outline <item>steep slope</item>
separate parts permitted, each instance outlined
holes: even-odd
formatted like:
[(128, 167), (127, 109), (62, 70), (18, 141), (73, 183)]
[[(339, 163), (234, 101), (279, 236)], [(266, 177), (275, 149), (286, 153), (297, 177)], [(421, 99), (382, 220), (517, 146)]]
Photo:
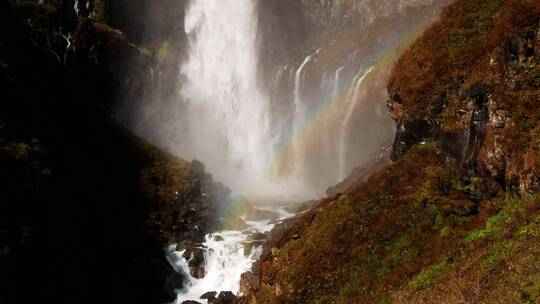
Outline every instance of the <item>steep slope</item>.
[(398, 126), (393, 151), (394, 164), (348, 192), (319, 201), (314, 208), (283, 224), (280, 231), (275, 231), (273, 247), (267, 249), (260, 266), (253, 271), (261, 276), (261, 285), (254, 284), (244, 300), (250, 303), (540, 303), (539, 281), (540, 261), (540, 199), (537, 193), (539, 157), (538, 122), (540, 39), (540, 6), (538, 1), (459, 0), (445, 9), (440, 19), (397, 61), (391, 76), (389, 109)]

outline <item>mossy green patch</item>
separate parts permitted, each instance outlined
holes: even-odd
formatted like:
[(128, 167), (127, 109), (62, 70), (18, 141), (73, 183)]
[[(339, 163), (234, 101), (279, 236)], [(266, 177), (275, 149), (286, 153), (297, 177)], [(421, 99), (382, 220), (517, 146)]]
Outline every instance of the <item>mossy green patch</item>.
[(442, 228), (439, 234), (439, 236), (445, 238), (443, 237), (448, 237), (450, 234), (451, 229), (447, 226), (446, 226)]
[(423, 270), (409, 282), (411, 286), (417, 289), (421, 289), (426, 287), (432, 283), (436, 279), (443, 274), (446, 269), (449, 265), (444, 261), (436, 263)]
[(496, 214), (490, 217), (486, 222), (483, 228), (477, 229), (473, 231), (466, 237), (466, 241), (471, 242), (493, 235), (499, 233), (504, 227), (507, 222), (515, 215), (523, 211), (522, 200), (510, 199), (506, 206), (502, 210)]
[(169, 51), (171, 46), (170, 42), (166, 41), (158, 45), (156, 52), (156, 60), (157, 60), (159, 64), (163, 64), (167, 58), (169, 54)]
[(499, 265), (511, 254), (515, 247), (515, 242), (511, 240), (507, 240), (498, 244), (492, 248), (492, 253), (485, 259), (481, 260), (480, 265), (481, 267), (491, 269)]

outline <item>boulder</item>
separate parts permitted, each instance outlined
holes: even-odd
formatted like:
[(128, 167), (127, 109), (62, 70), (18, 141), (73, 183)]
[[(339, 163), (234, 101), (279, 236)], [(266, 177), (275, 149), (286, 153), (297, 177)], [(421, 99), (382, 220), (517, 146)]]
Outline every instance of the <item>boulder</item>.
[(182, 304), (201, 304), (201, 303), (196, 301), (190, 300), (186, 300), (188, 301), (183, 301)]
[(219, 293), (218, 299), (220, 304), (238, 304), (238, 300), (236, 296), (230, 291), (223, 291)]
[(223, 237), (219, 235), (217, 235), (213, 237), (213, 240), (217, 242), (219, 242), (224, 241)]
[(408, 151), (415, 145), (420, 143), (429, 141), (433, 136), (432, 126), (430, 124), (427, 120), (414, 118), (403, 116), (398, 122), (391, 154), (390, 159), (394, 161), (398, 159)]
[(207, 292), (203, 294), (200, 298), (201, 299), (211, 300), (216, 298), (217, 294), (217, 292), (215, 291), (209, 291), (211, 292)]
[(193, 277), (199, 279), (204, 277), (206, 273), (205, 272), (205, 249), (198, 247), (188, 247), (183, 254), (183, 256), (187, 262), (189, 267), (190, 273)]
[(250, 271), (246, 272), (241, 275), (240, 286), (240, 293), (244, 294), (252, 290), (258, 290), (259, 286), (259, 278), (256, 276)]
[(244, 255), (246, 256), (250, 255), (254, 247), (255, 248), (261, 246), (266, 241), (262, 240), (254, 240), (252, 241), (246, 241), (244, 244)]

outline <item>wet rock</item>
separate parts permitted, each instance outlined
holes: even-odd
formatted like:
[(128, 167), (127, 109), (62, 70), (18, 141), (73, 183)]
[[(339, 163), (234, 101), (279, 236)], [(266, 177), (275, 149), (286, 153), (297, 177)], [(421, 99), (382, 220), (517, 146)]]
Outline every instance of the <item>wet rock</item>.
[(222, 291), (224, 292), (220, 292), (219, 297), (218, 295), (219, 304), (236, 304), (238, 303), (238, 299), (237, 298), (232, 292), (228, 291)]
[(201, 299), (211, 300), (216, 298), (217, 294), (217, 292), (215, 291), (209, 291), (211, 292), (207, 292), (203, 294), (200, 298)]
[(413, 146), (422, 142), (426, 142), (433, 137), (430, 124), (426, 120), (422, 119), (412, 118), (404, 116), (399, 121), (397, 127), (390, 159), (394, 161), (407, 152)]
[(457, 163), (462, 163), (466, 155), (467, 150), (469, 142), (469, 129), (463, 129), (461, 130), (446, 132), (442, 132), (439, 138), (438, 143), (438, 148), (447, 155), (447, 157), (453, 160)]
[(263, 241), (260, 240), (256, 241), (247, 241), (244, 245), (244, 255), (246, 256), (250, 255), (253, 249), (260, 246), (265, 242)]
[(206, 169), (204, 164), (198, 160), (197, 159), (193, 159), (191, 163), (193, 170), (198, 173), (204, 173)]
[(219, 235), (217, 235), (213, 237), (214, 241), (219, 242), (224, 241), (223, 237)]
[(202, 303), (195, 301), (190, 300), (186, 301), (183, 301), (182, 304), (200, 304)]
[(267, 235), (263, 233), (257, 232), (253, 234), (248, 236), (247, 239), (247, 240), (252, 241), (256, 241), (265, 240), (267, 239)]
[(183, 255), (187, 262), (189, 267), (190, 273), (193, 277), (199, 279), (204, 277), (206, 273), (205, 272), (205, 249), (198, 247), (191, 247), (186, 249)]
[(184, 277), (179, 273), (173, 270), (168, 272), (168, 274), (166, 278), (165, 287), (165, 291), (170, 298), (175, 299), (176, 297), (176, 290), (182, 289), (183, 285)]
[(252, 252), (253, 248), (255, 248), (262, 245), (267, 239), (267, 235), (263, 233), (257, 232), (253, 234), (248, 236), (246, 241), (244, 244), (244, 255), (247, 256)]
[(249, 272), (246, 272), (241, 275), (240, 286), (240, 291), (243, 295), (244, 294), (252, 290), (258, 290), (259, 288), (259, 278), (252, 273), (253, 272), (247, 271)]
[(271, 237), (270, 237), (272, 241), (276, 241), (281, 240), (285, 233), (291, 229), (294, 225), (296, 223), (297, 219), (293, 218), (289, 218), (278, 224), (274, 226), (274, 227), (271, 231)]

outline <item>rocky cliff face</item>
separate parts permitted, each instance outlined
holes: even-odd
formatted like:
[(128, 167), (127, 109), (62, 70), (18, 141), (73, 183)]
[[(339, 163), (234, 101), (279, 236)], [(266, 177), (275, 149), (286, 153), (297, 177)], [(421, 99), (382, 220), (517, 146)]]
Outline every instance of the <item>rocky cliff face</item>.
[[(537, 165), (534, 160), (536, 125), (535, 104), (538, 100), (537, 65), (538, 26), (533, 3), (527, 3), (522, 6), (515, 3), (505, 5), (496, 1), (470, 7), (469, 13), (477, 13), (477, 20), (469, 21), (471, 29), (451, 37), (449, 41), (435, 41), (441, 48), (430, 51), (428, 45), (434, 44), (435, 31), (444, 25), (430, 29), (414, 48), (408, 51), (397, 66), (390, 82), (391, 99), (388, 104), (399, 127), (394, 146), (394, 157), (404, 154), (411, 146), (421, 141), (438, 140), (440, 148), (448, 153), (448, 158), (457, 164), (468, 168), (471, 174), (483, 179), (490, 188), (487, 192), (516, 191), (522, 196), (538, 191)], [(417, 70), (410, 62), (433, 62), (437, 65)], [(532, 12), (525, 12), (527, 6), (532, 6)], [(420, 72), (413, 79), (410, 73)], [(430, 89), (418, 88), (419, 83)], [(471, 68), (465, 69), (466, 63)]]
[(208, 219), (219, 216), (216, 201), (227, 201), (228, 190), (214, 181), (198, 161), (189, 163), (167, 154), (134, 135), (111, 118), (118, 96), (129, 82), (132, 94), (140, 94), (148, 70), (159, 63), (155, 52), (135, 44), (122, 32), (109, 26), (105, 21), (106, 10), (101, 1), (78, 2), (79, 6), (73, 1), (0, 1), (0, 86), (2, 90), (2, 102), (0, 106), (0, 265), (0, 303), (32, 303), (37, 301), (82, 303), (105, 302), (134, 303), (163, 303), (175, 300), (174, 289), (182, 288), (182, 276), (174, 271), (165, 258), (163, 247), (168, 243), (182, 241), (198, 242), (210, 227)]
[(538, 77), (540, 9), (537, 1), (459, 0), (445, 9), (440, 19), (408, 49), (394, 67), (389, 82), (389, 110), (397, 125), (392, 157), (395, 163), (342, 194), (319, 201), (313, 208), (287, 223), (275, 236), (273, 248), (268, 248), (260, 266), (261, 281), (244, 300), (249, 303), (534, 303), (539, 301), (538, 273), (539, 201), (537, 183), (538, 175), (537, 104), (540, 99), (540, 85)]
[(320, 30), (324, 30), (330, 27), (337, 27), (346, 28), (352, 26), (356, 27), (358, 26), (362, 27), (374, 22), (378, 18), (394, 16), (410, 8), (433, 5), (436, 1), (432, 0), (398, 0), (386, 1), (364, 0), (324, 0), (320, 1), (308, 0), (302, 0), (302, 5), (305, 7), (304, 14), (309, 23), (315, 26)]

